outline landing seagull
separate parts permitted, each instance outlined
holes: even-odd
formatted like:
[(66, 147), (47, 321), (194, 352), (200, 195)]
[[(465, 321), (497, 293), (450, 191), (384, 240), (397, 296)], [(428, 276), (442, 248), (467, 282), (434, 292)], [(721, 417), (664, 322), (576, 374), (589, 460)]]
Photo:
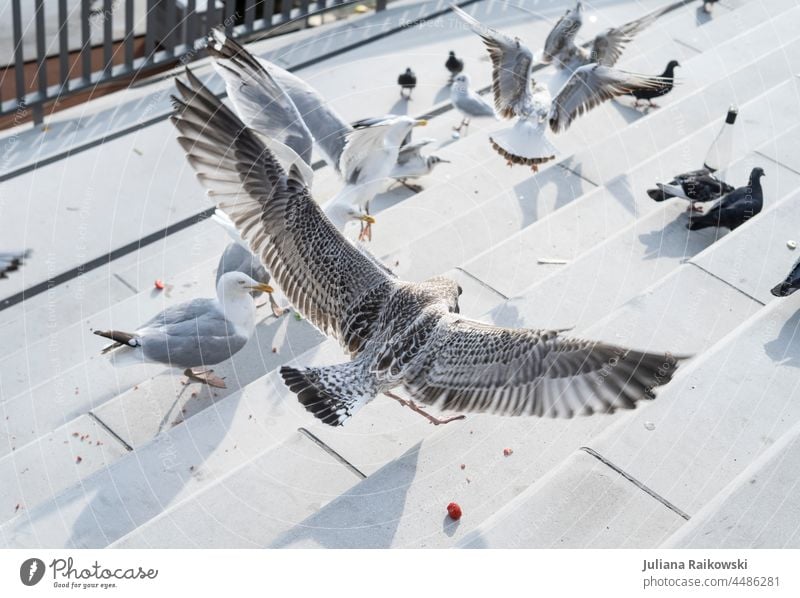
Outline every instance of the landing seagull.
[(519, 164), (529, 165), (535, 173), (538, 166), (554, 159), (556, 151), (545, 136), (547, 123), (555, 134), (566, 130), (575, 118), (611, 98), (628, 94), (638, 89), (653, 88), (662, 83), (662, 79), (622, 71), (597, 63), (591, 63), (576, 69), (560, 89), (552, 102), (546, 90), (536, 88), (532, 77), (533, 53), (517, 38), (513, 39), (484, 25), (452, 4), (451, 9), (480, 36), (486, 46), (493, 64), (493, 88), (495, 107), (500, 116), (507, 119), (518, 118), (515, 126), (490, 136), (490, 142), (495, 151), (507, 159), (508, 165)]
[[(228, 214), (295, 307), (317, 328), (338, 340), (354, 359), (348, 362), (324, 367), (303, 368), (283, 366), (281, 377), (308, 411), (328, 425), (339, 426), (379, 394), (403, 387), (413, 399), (444, 410), (492, 413), (506, 415), (569, 416), (632, 408), (672, 378), (682, 358), (662, 353), (647, 353), (595, 341), (567, 338), (557, 331), (501, 328), (459, 316), (458, 300), (462, 290), (455, 281), (439, 276), (416, 284), (400, 280), (365, 249), (347, 240), (318, 207), (295, 167), (286, 171), (260, 138), (212, 94), (177, 81), (180, 98), (174, 98), (176, 129), (197, 146), (210, 149), (202, 161), (190, 153), (188, 157), (222, 210)], [(206, 125), (199, 129), (193, 125), (199, 121)], [(200, 84), (193, 77), (188, 84)]]

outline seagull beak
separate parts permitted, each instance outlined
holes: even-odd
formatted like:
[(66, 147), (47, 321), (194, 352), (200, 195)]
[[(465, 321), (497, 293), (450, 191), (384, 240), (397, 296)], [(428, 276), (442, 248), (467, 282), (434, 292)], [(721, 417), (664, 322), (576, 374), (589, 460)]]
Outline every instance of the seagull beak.
[(425, 119), (417, 119), (414, 124), (413, 126), (426, 126), (428, 123), (429, 122)]
[(357, 219), (365, 223), (370, 224), (374, 224), (376, 223), (376, 219), (372, 216), (368, 214), (362, 214), (357, 217)]
[(441, 159), (440, 157), (439, 162), (440, 163), (451, 163), (451, 161), (446, 159)]
[(259, 283), (259, 284), (249, 287), (250, 289), (259, 291), (271, 294), (274, 292), (274, 288), (270, 285), (265, 283)]

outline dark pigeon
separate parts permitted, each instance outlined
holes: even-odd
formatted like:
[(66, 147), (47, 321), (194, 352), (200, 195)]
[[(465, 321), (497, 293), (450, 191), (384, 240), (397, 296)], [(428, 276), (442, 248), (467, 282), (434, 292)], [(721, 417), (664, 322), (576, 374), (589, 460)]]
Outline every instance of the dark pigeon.
[(463, 71), (464, 65), (463, 60), (456, 57), (454, 51), (450, 51), (449, 56), (445, 64), (446, 68), (450, 74), (449, 83), (452, 84), (454, 77)]
[(692, 230), (697, 230), (710, 227), (728, 228), (732, 231), (760, 212), (763, 206), (763, 194), (760, 179), (764, 174), (763, 168), (757, 167), (752, 170), (747, 186), (741, 187), (726, 195), (706, 213), (700, 216), (692, 217), (686, 227)]
[(666, 67), (664, 72), (659, 76), (665, 80), (660, 84), (655, 86), (643, 88), (637, 88), (630, 92), (636, 99), (635, 105), (638, 105), (640, 100), (646, 100), (650, 106), (656, 106), (652, 100), (655, 98), (660, 97), (670, 92), (674, 85), (674, 69), (680, 66), (679, 62), (675, 60), (671, 60)]
[(692, 202), (707, 202), (716, 200), (733, 191), (734, 187), (715, 177), (709, 169), (704, 168), (677, 175), (666, 185), (659, 184), (657, 189), (650, 189), (646, 192), (653, 199), (660, 202), (673, 197), (681, 197)]
[[(401, 97), (410, 98), (411, 94), (417, 83), (417, 79), (411, 68), (407, 68), (405, 72), (399, 75), (397, 82), (401, 89)], [(408, 92), (406, 96), (406, 91)]]
[(784, 281), (774, 287), (771, 291), (772, 295), (779, 297), (785, 297), (790, 295), (799, 289), (800, 289), (800, 259), (794, 265), (791, 271)]

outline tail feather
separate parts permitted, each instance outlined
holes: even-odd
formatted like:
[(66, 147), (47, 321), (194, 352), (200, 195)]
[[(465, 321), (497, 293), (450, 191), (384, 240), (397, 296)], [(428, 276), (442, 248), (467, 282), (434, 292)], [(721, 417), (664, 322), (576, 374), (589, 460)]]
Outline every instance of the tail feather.
[(95, 330), (93, 334), (115, 341), (115, 343), (106, 347), (102, 350), (102, 354), (105, 354), (117, 348), (124, 346), (136, 347), (140, 345), (138, 338), (135, 334), (114, 330), (109, 330), (103, 331), (99, 330)]
[(284, 366), (280, 369), (280, 373), (289, 389), (297, 395), (301, 404), (318, 419), (331, 426), (340, 426), (365, 404), (377, 395), (379, 391), (376, 378), (357, 361), (317, 368), (304, 368), (300, 369)]

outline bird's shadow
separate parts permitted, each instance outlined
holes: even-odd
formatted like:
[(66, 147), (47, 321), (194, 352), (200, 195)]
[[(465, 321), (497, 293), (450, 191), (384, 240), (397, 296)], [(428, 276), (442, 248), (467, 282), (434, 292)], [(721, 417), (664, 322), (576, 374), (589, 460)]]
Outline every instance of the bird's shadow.
[(404, 513), (407, 494), (416, 476), (421, 441), (397, 459), (391, 462), (304, 520), (282, 534), (270, 544), (269, 548), (304, 547), (313, 546), (335, 548), (385, 548), (391, 546)]
[(646, 248), (644, 259), (649, 260), (665, 257), (689, 259), (715, 242), (722, 232), (716, 229), (709, 230), (704, 235), (702, 231), (690, 231), (686, 226), (689, 216), (684, 212), (680, 212), (674, 220), (668, 223), (661, 229), (638, 235), (638, 240)]
[[(521, 229), (537, 221), (544, 204), (552, 203), (552, 207), (547, 209), (548, 213), (555, 211), (568, 204), (583, 193), (580, 176), (570, 176), (570, 172), (558, 166), (553, 166), (537, 173), (513, 187), (513, 191), (519, 203), (522, 216)], [(555, 186), (555, 198), (551, 200), (551, 195), (544, 192), (546, 188)]]
[(701, 4), (696, 10), (696, 23), (698, 26), (709, 22), (712, 18), (710, 14), (705, 11), (704, 6), (704, 2), (701, 2)]
[(450, 98), (451, 85), (447, 84), (440, 88), (437, 92), (434, 98), (434, 103), (442, 102)]
[(409, 110), (409, 98), (401, 97), (395, 102), (389, 110), (389, 114), (400, 115), (407, 115)]
[[(766, 343), (764, 347), (766, 354), (777, 364), (796, 368), (800, 368), (800, 308), (783, 325), (776, 338)], [(784, 297), (781, 301), (787, 301), (792, 300)]]

